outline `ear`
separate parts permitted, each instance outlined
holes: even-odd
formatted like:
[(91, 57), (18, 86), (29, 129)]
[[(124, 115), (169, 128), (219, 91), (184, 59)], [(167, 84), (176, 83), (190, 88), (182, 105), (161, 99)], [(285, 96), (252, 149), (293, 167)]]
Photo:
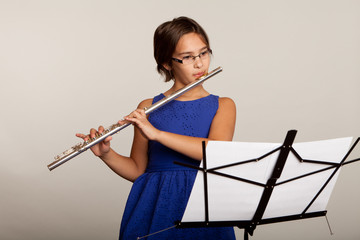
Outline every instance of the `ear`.
[(172, 68), (171, 67), (169, 64), (165, 63), (161, 65), (166, 69), (166, 70), (170, 72)]

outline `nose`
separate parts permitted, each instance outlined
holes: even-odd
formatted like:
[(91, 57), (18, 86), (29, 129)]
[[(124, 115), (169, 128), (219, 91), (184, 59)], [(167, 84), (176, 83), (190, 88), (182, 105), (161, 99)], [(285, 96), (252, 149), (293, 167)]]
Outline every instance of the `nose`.
[(202, 58), (201, 60), (200, 56), (196, 56), (194, 60), (194, 66), (198, 68), (201, 68), (203, 65)]

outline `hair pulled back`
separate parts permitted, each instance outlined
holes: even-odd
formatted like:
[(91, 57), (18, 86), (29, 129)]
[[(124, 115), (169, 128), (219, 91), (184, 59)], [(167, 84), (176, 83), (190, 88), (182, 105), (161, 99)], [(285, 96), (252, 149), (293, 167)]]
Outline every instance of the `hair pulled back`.
[(189, 33), (198, 33), (210, 50), (209, 40), (207, 35), (203, 28), (195, 21), (190, 18), (182, 16), (182, 17), (175, 18), (171, 21), (165, 22), (159, 26), (156, 30), (154, 34), (154, 57), (157, 63), (157, 71), (165, 77), (165, 82), (167, 82), (174, 78), (172, 72), (167, 70), (163, 65), (166, 64), (171, 67), (172, 65), (172, 56), (175, 51), (177, 43), (182, 36)]

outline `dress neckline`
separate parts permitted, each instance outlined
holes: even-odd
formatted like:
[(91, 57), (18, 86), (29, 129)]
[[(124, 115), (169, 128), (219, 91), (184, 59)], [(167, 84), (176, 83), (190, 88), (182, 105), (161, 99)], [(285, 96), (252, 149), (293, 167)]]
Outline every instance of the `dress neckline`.
[[(207, 94), (209, 95), (196, 99), (190, 100), (186, 100), (184, 101), (175, 99), (171, 101), (182, 102), (192, 102), (204, 99), (209, 97), (213, 95), (211, 94)], [(164, 98), (166, 97), (165, 94), (161, 93), (160, 95)]]

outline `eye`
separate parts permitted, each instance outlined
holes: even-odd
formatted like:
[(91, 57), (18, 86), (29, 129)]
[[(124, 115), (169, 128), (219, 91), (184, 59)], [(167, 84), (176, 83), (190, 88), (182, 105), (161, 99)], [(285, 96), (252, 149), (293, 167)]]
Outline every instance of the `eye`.
[(200, 53), (200, 57), (203, 57), (208, 55), (209, 51), (207, 50), (205, 51), (204, 51)]
[(185, 56), (181, 59), (185, 60), (188, 60), (192, 58), (192, 56), (188, 55), (190, 56)]

